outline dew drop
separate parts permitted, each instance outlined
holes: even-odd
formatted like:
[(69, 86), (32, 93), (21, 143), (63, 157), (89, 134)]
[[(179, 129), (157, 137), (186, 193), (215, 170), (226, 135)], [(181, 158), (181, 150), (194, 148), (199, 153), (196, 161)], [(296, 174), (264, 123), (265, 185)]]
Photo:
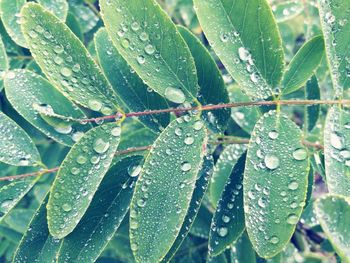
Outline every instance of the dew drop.
[(167, 87), (165, 91), (165, 96), (168, 100), (178, 104), (184, 103), (186, 99), (185, 95), (180, 89), (171, 87)]
[(72, 73), (71, 69), (67, 68), (68, 67), (63, 67), (60, 71), (61, 74), (65, 77), (69, 77), (73, 74)]
[(270, 138), (274, 140), (278, 138), (279, 134), (277, 131), (273, 130), (274, 131), (270, 131), (268, 135)]
[(276, 236), (272, 236), (269, 241), (273, 244), (278, 244), (279, 242), (279, 238)]
[(331, 135), (330, 141), (331, 139), (331, 145), (335, 148), (339, 150), (341, 150), (343, 147), (343, 145), (341, 137), (340, 138), (337, 134), (333, 133)]
[(120, 127), (116, 127), (111, 130), (111, 135), (116, 137), (120, 136), (121, 132), (121, 128)]
[(189, 171), (189, 169), (190, 171), (192, 167), (190, 163), (186, 162), (184, 162), (181, 166), (181, 170), (185, 172)]
[(264, 160), (266, 167), (270, 169), (270, 170), (274, 170), (274, 169), (278, 168), (279, 164), (279, 160), (277, 156), (271, 154), (267, 154), (264, 159)]
[(94, 111), (99, 111), (102, 107), (102, 103), (98, 100), (97, 100), (91, 99), (93, 100), (89, 100), (88, 103), (89, 108)]
[(70, 204), (66, 203), (62, 205), (62, 209), (66, 212), (72, 211), (71, 210), (72, 208)]
[(148, 55), (150, 55), (154, 54), (155, 50), (154, 46), (150, 44), (148, 44), (147, 46), (146, 44), (145, 51)]
[(108, 149), (110, 145), (109, 142), (105, 142), (103, 139), (99, 138), (100, 139), (96, 139), (94, 143), (93, 148), (95, 151), (96, 152), (100, 154), (105, 153)]
[(297, 181), (293, 181), (289, 183), (288, 188), (288, 189), (293, 190), (297, 190), (299, 186), (299, 185)]
[(305, 160), (307, 157), (307, 151), (303, 148), (298, 148), (300, 149), (296, 149), (293, 153), (293, 155), (292, 153), (294, 159), (297, 160), (302, 161), (300, 160)]
[(287, 219), (287, 223), (290, 224), (295, 225), (298, 221), (298, 216), (294, 214), (289, 214), (291, 215), (288, 215)]
[(228, 229), (225, 227), (221, 227), (219, 228), (218, 228), (217, 232), (220, 237), (224, 237), (227, 236), (228, 232)]
[(184, 141), (186, 145), (192, 145), (194, 141), (194, 138), (192, 137), (186, 137)]

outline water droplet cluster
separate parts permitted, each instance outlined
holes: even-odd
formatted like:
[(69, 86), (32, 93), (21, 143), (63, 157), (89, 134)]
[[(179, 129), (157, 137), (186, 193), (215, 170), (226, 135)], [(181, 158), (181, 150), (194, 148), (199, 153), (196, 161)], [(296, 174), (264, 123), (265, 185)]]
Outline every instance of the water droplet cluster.
[(348, 176), (350, 169), (350, 149), (349, 145), (350, 137), (350, 115), (348, 112), (337, 107), (332, 107), (329, 111), (327, 118), (324, 135), (325, 157), (325, 167), (327, 175), (327, 185), (331, 193), (341, 194), (346, 196), (350, 195), (350, 190), (348, 186), (350, 183), (350, 179)]
[[(162, 95), (171, 102), (179, 104), (192, 100), (193, 95), (197, 93), (198, 84), (194, 62), (184, 41), (170, 20), (166, 21), (159, 6), (150, 1), (144, 2), (142, 6), (135, 5), (118, 1), (106, 1), (100, 4), (107, 29), (122, 56), (127, 59), (132, 68), (138, 73), (144, 81), (144, 83)], [(110, 17), (113, 17), (113, 25), (108, 22)], [(140, 12), (145, 13), (145, 16), (137, 16)]]
[(115, 109), (114, 103), (111, 101), (116, 101), (116, 96), (115, 94), (95, 63), (82, 44), (69, 30), (67, 26), (62, 23), (50, 13), (46, 12), (38, 5), (32, 4), (28, 4), (23, 10), (23, 23), (24, 33), (30, 49), (35, 59), (52, 83), (53, 83), (66, 95), (83, 106), (87, 107), (94, 111), (99, 111), (107, 115), (112, 114)]
[(61, 237), (73, 230), (91, 201), (104, 175), (107, 171), (110, 165), (117, 148), (121, 128), (113, 123), (104, 124), (87, 132), (75, 146), (70, 151), (62, 164), (54, 183), (51, 193), (48, 205), (48, 214), (50, 229), (57, 237)]
[[(163, 256), (167, 251), (168, 247), (164, 246), (159, 246), (160, 243), (165, 244), (171, 244), (175, 239), (181, 228), (181, 223), (185, 218), (196, 182), (203, 155), (202, 149), (205, 135), (205, 129), (200, 120), (197, 120), (193, 117), (186, 115), (175, 120), (164, 130), (155, 143), (146, 160), (138, 180), (130, 211), (131, 245), (132, 250), (140, 257), (140, 261), (147, 261), (151, 259), (145, 257), (151, 250), (153, 255)], [(173, 233), (173, 235), (164, 235), (161, 233)], [(142, 243), (141, 252), (138, 244)]]
[[(244, 208), (249, 235), (257, 248), (267, 250), (272, 253), (276, 249), (283, 247), (286, 242), (288, 242), (294, 230), (295, 225), (298, 221), (302, 210), (305, 204), (305, 199), (307, 187), (307, 179), (309, 167), (308, 160), (308, 154), (301, 142), (301, 133), (298, 127), (284, 115), (278, 114), (273, 110), (267, 113), (258, 121), (252, 134), (251, 142), (248, 148), (248, 152), (244, 182)], [(276, 246), (263, 246), (269, 243)]]

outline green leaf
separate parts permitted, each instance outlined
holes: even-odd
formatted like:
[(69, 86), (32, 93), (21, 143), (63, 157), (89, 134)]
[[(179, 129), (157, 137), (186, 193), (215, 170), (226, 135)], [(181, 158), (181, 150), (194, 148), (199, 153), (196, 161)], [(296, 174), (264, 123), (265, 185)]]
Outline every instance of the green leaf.
[[(252, 106), (254, 107), (235, 107), (231, 109), (231, 116), (238, 125), (245, 131), (250, 134), (253, 130), (256, 122), (258, 121), (261, 116), (261, 112), (260, 112), (259, 108)], [(238, 85), (231, 85), (228, 89), (229, 93), (230, 101), (235, 103), (244, 102), (251, 102), (250, 98), (245, 94), (242, 91)]]
[(37, 165), (40, 161), (40, 156), (36, 147), (31, 139), (21, 127), (15, 122), (7, 116), (4, 113), (0, 112), (0, 161), (11, 165), (20, 166), (32, 166)]
[(329, 195), (324, 197), (317, 200), (314, 205), (317, 218), (321, 225), (326, 235), (329, 239), (337, 253), (339, 255), (343, 262), (350, 263), (350, 235), (348, 219), (350, 216), (350, 204), (349, 199), (342, 196)]
[[(319, 105), (309, 105), (311, 106), (306, 106), (305, 115), (305, 124), (307, 128), (308, 131), (310, 131), (316, 126), (318, 119), (320, 115), (320, 110), (321, 106)], [(320, 100), (321, 98), (320, 89), (317, 78), (313, 75), (310, 80), (307, 81), (305, 89), (305, 99), (310, 100)]]
[(101, 253), (120, 225), (129, 208), (133, 192), (137, 174), (134, 173), (141, 170), (139, 165), (143, 158), (142, 156), (126, 157), (114, 165), (108, 172), (101, 183), (86, 213), (74, 231), (64, 239), (57, 257), (57, 262), (94, 262)]
[(214, 161), (213, 163), (213, 159), (210, 155), (204, 157), (203, 165), (196, 183), (189, 208), (183, 224), (177, 237), (171, 248), (166, 255), (162, 261), (163, 262), (168, 262), (175, 256), (177, 251), (181, 245), (188, 234), (194, 222), (207, 189), (210, 177), (213, 171)]
[(64, 22), (66, 19), (68, 11), (68, 4), (66, 0), (38, 0), (38, 3), (51, 12), (57, 17)]
[[(116, 92), (124, 103), (125, 107), (122, 108), (127, 112), (138, 112), (159, 109), (169, 107), (165, 100), (156, 93), (148, 90), (148, 88), (138, 76), (133, 71), (114, 46), (105, 29), (100, 29), (95, 36), (95, 43), (99, 61), (104, 73)], [(162, 114), (158, 115), (153, 115), (141, 116), (139, 119), (148, 127), (157, 132), (163, 127), (166, 127), (169, 122), (169, 114)]]
[(16, 209), (12, 209), (10, 213), (8, 213), (4, 219), (4, 223), (12, 229), (16, 230), (18, 232), (22, 233), (26, 232), (27, 228), (28, 225), (35, 212), (36, 211), (29, 208), (18, 208)]
[(252, 245), (246, 232), (244, 232), (234, 245), (232, 251), (233, 251), (232, 255), (232, 259), (237, 263), (256, 263), (257, 261), (257, 257), (255, 252), (252, 247)]
[(68, 97), (83, 106), (95, 111), (100, 111), (104, 114), (108, 115), (113, 113), (117, 108), (115, 103), (119, 100), (107, 81), (94, 61), (78, 38), (73, 34), (69, 28), (56, 17), (39, 5), (32, 3), (27, 3), (23, 8), (21, 14), (25, 21), (22, 25), (22, 30), (29, 45), (32, 55), (52, 84), (58, 88)]
[(78, 38), (82, 41), (84, 40), (84, 35), (82, 31), (82, 29), (79, 23), (78, 19), (72, 12), (68, 12), (66, 22), (67, 25)]
[(0, 91), (2, 90), (3, 86), (3, 79), (2, 81), (3, 76), (5, 73), (9, 68), (9, 63), (5, 47), (1, 37), (0, 38)]
[(118, 147), (118, 151), (122, 150), (126, 150), (130, 148), (139, 147), (151, 146), (158, 136), (151, 130), (145, 127), (139, 122), (136, 120), (132, 120), (132, 121), (127, 123), (123, 123), (122, 130), (121, 140), (119, 145)]
[(292, 1), (287, 1), (279, 3), (275, 4), (277, 5), (272, 5), (272, 9), (275, 17), (278, 23), (284, 22), (288, 20), (290, 20), (301, 14), (304, 10), (304, 5), (303, 3), (299, 1), (291, 0)]
[(0, 3), (0, 9), (1, 19), (4, 26), (7, 32), (13, 41), (20, 46), (25, 47), (27, 47), (26, 41), (21, 31), (20, 22), (19, 24), (20, 18), (21, 20), (20, 13), (21, 9), (26, 2), (26, 0), (1, 0)]
[(205, 34), (214, 50), (229, 72), (242, 88), (251, 98), (258, 99), (265, 99), (269, 97), (274, 93), (274, 89), (279, 86), (284, 66), (284, 58), (281, 39), (278, 29), (271, 10), (266, 0), (253, 0), (249, 1), (243, 0), (194, 0), (195, 8), (201, 25)]
[(336, 96), (342, 96), (343, 91), (350, 87), (349, 52), (350, 40), (349, 36), (350, 32), (350, 23), (348, 22), (349, 16), (348, 11), (350, 8), (350, 1), (335, 0), (329, 1), (319, 0), (319, 13), (325, 41), (326, 51), (334, 89)]
[(97, 189), (108, 169), (111, 163), (119, 143), (119, 136), (122, 130), (114, 123), (109, 123), (95, 128), (87, 132), (72, 148), (61, 165), (52, 187), (50, 197), (48, 204), (48, 223), (50, 232), (54, 237), (63, 238), (73, 231), (86, 211)]
[(62, 121), (60, 122), (66, 125), (51, 125), (43, 113), (57, 114), (69, 118), (82, 119), (86, 118), (85, 114), (45, 79), (39, 75), (27, 70), (14, 70), (16, 71), (11, 71), (6, 74), (4, 83), (7, 98), (18, 113), (39, 130), (49, 137), (60, 143), (70, 146), (74, 144), (87, 130), (91, 128), (90, 124), (83, 125), (78, 122), (72, 123)]
[(338, 194), (346, 196), (350, 196), (350, 150), (348, 146), (350, 139), (350, 113), (345, 110), (341, 109), (337, 106), (335, 106), (331, 108), (330, 107), (326, 120), (324, 132), (324, 147), (325, 161), (326, 179), (329, 192), (333, 194)]
[(106, 0), (101, 0), (100, 4), (103, 19), (107, 30), (114, 44), (120, 53), (128, 63), (148, 86), (172, 102), (180, 104), (186, 101), (191, 102), (196, 99), (198, 88), (198, 83), (196, 72), (195, 63), (185, 42), (170, 19), (166, 14), (154, 0), (145, 0), (141, 2), (138, 0), (125, 1), (121, 0), (112, 1)]
[(13, 258), (13, 262), (55, 262), (56, 256), (62, 241), (53, 237), (49, 233), (47, 223), (47, 214), (46, 207), (48, 198), (45, 198), (38, 210), (35, 214), (30, 223), (27, 230), (19, 244)]
[(130, 217), (130, 235), (131, 247), (137, 261), (144, 262), (157, 262), (164, 258), (178, 235), (190, 205), (190, 200), (194, 190), (197, 177), (203, 158), (203, 148), (206, 142), (206, 132), (203, 122), (193, 117), (185, 116), (174, 120), (161, 134), (153, 145), (153, 148), (147, 157), (140, 176), (136, 186), (131, 206)]
[(284, 75), (282, 82), (282, 93), (287, 94), (291, 93), (301, 88), (314, 73), (317, 68), (322, 60), (324, 52), (324, 41), (322, 35), (313, 38), (307, 42), (301, 47), (288, 66)]
[(302, 134), (299, 128), (286, 116), (271, 110), (263, 116), (258, 122), (255, 127), (253, 133), (248, 149), (243, 188), (244, 188), (244, 207), (246, 222), (246, 227), (251, 241), (256, 252), (262, 257), (271, 257), (279, 253), (288, 243), (294, 231), (301, 214), (305, 202), (308, 184), (307, 183), (309, 168), (308, 154), (302, 143)]
[(84, 34), (85, 33), (86, 33), (93, 29), (97, 24), (99, 20), (98, 16), (87, 6), (83, 5), (82, 3), (80, 4), (72, 3), (72, 1), (69, 1), (70, 6), (70, 10), (75, 16), (78, 20)]
[(197, 215), (189, 231), (192, 236), (200, 237), (199, 238), (208, 240), (209, 238), (210, 226), (211, 220), (213, 216), (212, 212), (209, 209), (207, 205), (203, 202), (203, 203), (200, 207)]
[(239, 158), (243, 154), (246, 149), (244, 145), (233, 144), (226, 147), (221, 153), (219, 158), (216, 163), (210, 185), (209, 190), (210, 199), (213, 205), (216, 206), (221, 196), (224, 189), (225, 185), (231, 174)]
[[(209, 52), (201, 42), (187, 28), (180, 26), (177, 27), (186, 42), (194, 58), (198, 76), (198, 83), (200, 88), (198, 96), (199, 101), (204, 105), (213, 104), (228, 103), (229, 101), (228, 93), (221, 73), (217, 66), (215, 61), (211, 56)], [(226, 129), (230, 115), (230, 109), (221, 109), (223, 110), (207, 111), (203, 112), (203, 118), (207, 121), (208, 125), (213, 131), (222, 132)]]
[(246, 158), (246, 153), (239, 158), (239, 159), (234, 167), (222, 193), (221, 197), (218, 203), (216, 211), (212, 220), (209, 236), (209, 252), (211, 256), (216, 256), (223, 252), (229, 246), (235, 242), (242, 234), (245, 228), (245, 223), (243, 207), (243, 177)]
[(0, 189), (0, 223), (6, 216), (31, 189), (37, 181), (37, 179), (29, 178), (26, 179), (17, 181), (16, 181), (4, 186)]

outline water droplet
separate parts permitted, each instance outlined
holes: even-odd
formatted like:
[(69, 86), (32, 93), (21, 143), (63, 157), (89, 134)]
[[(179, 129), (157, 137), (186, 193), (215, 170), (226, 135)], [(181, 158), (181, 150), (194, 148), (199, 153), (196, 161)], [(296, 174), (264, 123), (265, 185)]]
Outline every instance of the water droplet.
[(230, 221), (230, 217), (226, 215), (223, 215), (222, 217), (222, 221), (225, 223), (229, 223)]
[(95, 100), (93, 99), (88, 101), (88, 106), (91, 110), (95, 111), (99, 111), (102, 107), (102, 103), (98, 100)]
[(71, 170), (71, 173), (74, 175), (76, 175), (80, 173), (80, 169), (75, 167), (74, 166)]
[(186, 137), (184, 141), (186, 145), (192, 145), (194, 141), (194, 138), (192, 137)]
[(295, 224), (298, 222), (298, 216), (294, 214), (289, 214), (291, 215), (288, 215), (287, 219), (287, 223), (290, 224), (294, 225)]
[(61, 74), (65, 77), (69, 77), (73, 74), (72, 73), (71, 69), (67, 68), (68, 67), (63, 67), (60, 71)]
[(129, 166), (128, 169), (128, 174), (132, 177), (137, 177), (140, 173), (142, 169), (142, 167), (138, 165), (136, 166)]
[(242, 61), (246, 61), (250, 59), (251, 56), (250, 55), (249, 51), (243, 47), (240, 47), (238, 50), (238, 52), (239, 56)]
[(331, 139), (331, 145), (335, 148), (339, 150), (341, 150), (343, 147), (342, 138), (337, 135), (338, 134), (332, 133), (331, 136), (330, 141)]
[(300, 149), (296, 149), (293, 153), (292, 156), (293, 154), (293, 158), (300, 161), (301, 160), (305, 160), (307, 157), (307, 151), (303, 148), (298, 148)]
[(140, 207), (144, 207), (146, 205), (146, 201), (145, 200), (141, 198), (142, 199), (137, 200), (137, 205)]
[(150, 55), (154, 54), (155, 50), (154, 46), (150, 44), (148, 44), (147, 46), (146, 44), (145, 51), (148, 55)]
[(140, 28), (140, 26), (138, 22), (137, 21), (134, 21), (133, 23), (132, 21), (131, 28), (133, 31), (138, 31)]
[(217, 232), (220, 237), (225, 237), (228, 233), (228, 228), (224, 227), (219, 227), (221, 228), (218, 228)]
[(111, 132), (112, 136), (118, 137), (119, 135), (120, 137), (121, 132), (121, 128), (120, 127), (116, 127), (112, 129)]
[(143, 55), (139, 55), (137, 58), (137, 60), (140, 65), (144, 64), (146, 60), (144, 56)]
[(278, 244), (279, 242), (279, 238), (276, 236), (272, 236), (269, 241), (273, 244)]
[(184, 103), (186, 99), (185, 95), (180, 89), (171, 87), (167, 87), (165, 91), (165, 96), (168, 100), (178, 104)]
[(96, 139), (94, 143), (93, 148), (97, 153), (101, 154), (107, 151), (110, 145), (109, 142), (105, 142), (103, 139), (99, 138), (100, 139)]
[(72, 208), (70, 204), (66, 203), (62, 205), (62, 209), (66, 212), (72, 211), (71, 210)]
[(289, 183), (288, 188), (291, 190), (297, 190), (299, 186), (298, 182), (297, 181), (293, 181)]
[(278, 138), (279, 134), (277, 131), (273, 130), (269, 132), (268, 136), (272, 139), (274, 140)]
[(121, 45), (126, 49), (129, 48), (130, 44), (130, 43), (129, 39), (125, 38), (121, 41)]
[(149, 37), (147, 33), (146, 32), (142, 32), (139, 37), (140, 37), (140, 40), (145, 42), (146, 41), (150, 38)]
[(80, 154), (77, 158), (77, 163), (81, 164), (85, 164), (87, 162), (87, 158), (85, 156), (81, 155)]
[(266, 167), (270, 169), (270, 170), (274, 170), (274, 169), (278, 168), (279, 164), (279, 160), (277, 156), (271, 154), (267, 154), (264, 159), (264, 160)]
[(181, 170), (185, 172), (189, 171), (190, 169), (191, 171), (191, 167), (192, 168), (190, 163), (186, 162), (184, 162), (181, 166)]
[(202, 129), (204, 125), (202, 121), (197, 121), (193, 124), (195, 125), (193, 126), (196, 131), (197, 129), (197, 131)]

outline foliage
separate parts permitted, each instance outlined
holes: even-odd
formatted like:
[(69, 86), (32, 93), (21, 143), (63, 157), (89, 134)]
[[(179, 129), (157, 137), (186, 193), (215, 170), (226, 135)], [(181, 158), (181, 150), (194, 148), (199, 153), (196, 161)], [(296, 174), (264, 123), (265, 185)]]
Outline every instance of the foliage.
[(0, 0), (0, 262), (126, 262), (154, 263), (159, 262), (350, 262), (350, 228), (348, 221), (350, 210), (350, 113), (348, 107), (350, 103), (350, 2), (345, 0), (24, 0)]

